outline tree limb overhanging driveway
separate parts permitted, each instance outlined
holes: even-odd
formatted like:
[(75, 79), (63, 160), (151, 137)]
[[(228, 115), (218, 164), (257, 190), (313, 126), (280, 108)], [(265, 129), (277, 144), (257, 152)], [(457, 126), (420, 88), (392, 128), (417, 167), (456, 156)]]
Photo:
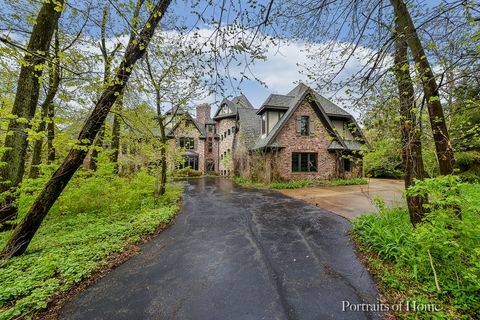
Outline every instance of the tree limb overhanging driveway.
[(142, 252), (117, 268), (66, 304), (60, 314), (62, 319), (275, 319), (373, 319), (382, 318), (380, 313), (342, 311), (342, 302), (377, 304), (377, 292), (369, 273), (356, 258), (352, 244), (346, 235), (351, 225), (344, 219), (336, 215), (273, 191), (248, 189), (235, 186), (228, 180), (217, 178), (203, 178), (187, 181), (182, 212), (178, 215), (176, 223), (142, 248)]

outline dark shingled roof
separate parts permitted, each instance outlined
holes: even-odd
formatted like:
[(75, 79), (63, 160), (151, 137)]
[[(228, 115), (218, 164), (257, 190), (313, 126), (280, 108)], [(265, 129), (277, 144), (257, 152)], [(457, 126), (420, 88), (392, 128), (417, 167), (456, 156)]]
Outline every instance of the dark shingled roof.
[(244, 135), (244, 140), (247, 148), (249, 149), (253, 148), (256, 142), (261, 136), (261, 118), (256, 114), (257, 110), (255, 109), (250, 109), (238, 108), (238, 115), (240, 130)]
[[(351, 116), (348, 112), (338, 106), (326, 98), (316, 92), (312, 90), (318, 103), (319, 103), (328, 115)], [(303, 93), (306, 89), (309, 89), (309, 87), (302, 83), (299, 83), (295, 88), (290, 91), (287, 95), (297, 97)]]
[(285, 96), (279, 95), (270, 95), (256, 114), (261, 114), (261, 111), (270, 107), (275, 107), (288, 108), (283, 117), (279, 120), (266, 137), (257, 139), (253, 149), (260, 149), (274, 147), (282, 147), (276, 139), (277, 135), (296, 109), (296, 108), (303, 99), (310, 94), (314, 96), (314, 101), (319, 108), (320, 113), (324, 114), (325, 122), (328, 131), (330, 125), (330, 131), (334, 139), (329, 148), (331, 150), (359, 150), (360, 142), (354, 141), (344, 141), (341, 137), (337, 135), (333, 129), (333, 125), (330, 118), (335, 116), (348, 117), (350, 120), (354, 118), (347, 112), (302, 83), (300, 83)]
[[(238, 110), (245, 109), (254, 109), (253, 106), (246, 97), (242, 94), (242, 95), (236, 97), (231, 100), (224, 98), (220, 104), (218, 109), (215, 114), (213, 118), (214, 120), (217, 119), (231, 117), (236, 117), (237, 113)], [(227, 104), (229, 107), (233, 111), (227, 114), (223, 114), (219, 115), (219, 113), (223, 105)]]

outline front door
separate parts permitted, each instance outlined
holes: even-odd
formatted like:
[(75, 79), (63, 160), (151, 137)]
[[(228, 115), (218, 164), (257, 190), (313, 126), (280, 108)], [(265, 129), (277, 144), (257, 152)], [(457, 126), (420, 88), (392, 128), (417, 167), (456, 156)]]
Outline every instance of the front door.
[(215, 165), (213, 160), (209, 159), (206, 162), (206, 172), (214, 172), (215, 170)]

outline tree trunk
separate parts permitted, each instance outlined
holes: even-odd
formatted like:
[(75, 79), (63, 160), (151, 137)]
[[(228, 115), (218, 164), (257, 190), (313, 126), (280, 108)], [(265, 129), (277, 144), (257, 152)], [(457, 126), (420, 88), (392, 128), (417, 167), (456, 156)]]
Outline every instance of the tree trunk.
[[(397, 81), (399, 96), (401, 132), (402, 148), (402, 158), (405, 172), (404, 176), (406, 189), (413, 185), (415, 179), (424, 180), (424, 167), (421, 142), (420, 131), (417, 124), (415, 113), (416, 106), (414, 92), (414, 88), (410, 73), (409, 63), (407, 50), (408, 48), (404, 35), (398, 27), (395, 42), (395, 56), (394, 60), (395, 64), (394, 69)], [(424, 205), (428, 200), (424, 197), (420, 196), (407, 196), (407, 202), (411, 223), (414, 225), (422, 221), (426, 212)]]
[[(34, 142), (33, 146), (31, 163), (29, 175), (29, 179), (34, 179), (38, 178), (39, 174), (39, 167), (38, 167), (41, 163), (41, 157), (43, 142), (43, 137), (37, 138)], [(48, 105), (44, 102), (41, 109), (41, 122), (38, 128), (37, 133), (41, 133), (45, 131), (46, 123), (45, 119), (48, 115)]]
[[(122, 93), (129, 79), (135, 63), (143, 56), (158, 24), (170, 4), (171, 0), (159, 0), (155, 6), (144, 27), (136, 39), (137, 41), (129, 43), (122, 59), (113, 85), (105, 89), (95, 106), (91, 114), (86, 121), (78, 138), (82, 147), (89, 147), (92, 143), (95, 137), (116, 100), (118, 95)], [(85, 149), (73, 147), (62, 164), (53, 175), (35, 201), (20, 224), (16, 228), (0, 256), (5, 259), (24, 253), (33, 237), (40, 226), (44, 218), (76, 171), (81, 165), (86, 155)]]
[(56, 157), (56, 152), (53, 143), (55, 136), (55, 124), (54, 120), (55, 114), (55, 106), (52, 102), (49, 106), (48, 114), (48, 118), (49, 120), (47, 126), (47, 164), (50, 164), (54, 162)]
[(122, 111), (123, 107), (123, 94), (119, 99), (117, 105), (117, 113), (114, 114), (112, 129), (112, 143), (111, 147), (112, 149), (111, 162), (115, 163), (114, 173), (118, 174), (119, 170), (118, 165), (118, 161), (120, 144), (120, 140), (121, 122), (120, 116), (118, 113)]
[(89, 166), (89, 170), (96, 171), (97, 169), (97, 160), (101, 147), (102, 149), (105, 133), (105, 124), (103, 124), (99, 131), (95, 140), (94, 147), (92, 151), (91, 152)]
[[(49, 116), (49, 111), (51, 107), (53, 110), (53, 102), (59, 87), (60, 81), (60, 70), (58, 65), (50, 63), (49, 85), (45, 99), (42, 105), (41, 112), (41, 122), (37, 132), (44, 132), (46, 127), (46, 123), (45, 119)], [(43, 138), (35, 140), (32, 153), (32, 158), (30, 171), (29, 178), (37, 178), (39, 174), (39, 170), (38, 166), (41, 162), (41, 154), (43, 143)], [(54, 55), (54, 61), (58, 62), (59, 43), (58, 34), (55, 36)]]
[[(27, 48), (28, 52), (24, 57), (25, 62), (20, 69), (20, 73), (17, 83), (17, 89), (12, 110), (12, 114), (17, 118), (10, 121), (8, 127), (8, 132), (14, 133), (11, 135), (7, 135), (4, 145), (6, 149), (0, 161), (7, 164), (0, 167), (0, 193), (7, 192), (4, 201), (1, 205), (0, 212), (0, 221), (6, 221), (15, 217), (17, 212), (15, 201), (16, 200), (13, 192), (21, 182), (23, 178), (25, 167), (25, 158), (28, 145), (26, 129), (30, 128), (30, 121), (34, 116), (38, 102), (40, 85), (39, 79), (42, 75), (42, 70), (41, 66), (45, 61), (45, 57), (48, 52), (53, 33), (56, 27), (62, 10), (57, 11), (55, 8), (63, 5), (63, 0), (55, 2), (44, 2), (40, 10), (33, 28)], [(25, 119), (29, 122), (17, 121), (18, 119)]]
[(160, 185), (159, 194), (160, 196), (164, 194), (166, 189), (167, 177), (167, 170), (166, 147), (167, 141), (166, 134), (165, 121), (164, 117), (162, 117), (158, 116), (159, 121), (160, 135), (160, 140), (161, 144), (160, 151), (160, 170), (161, 168), (160, 177)]
[(13, 135), (7, 135), (5, 142), (5, 147), (8, 148), (3, 155), (1, 161), (7, 164), (4, 166), (0, 167), (0, 175), (2, 182), (0, 185), (0, 192), (4, 192), (12, 188), (16, 188), (23, 178), (25, 166), (25, 157), (28, 145), (26, 129), (30, 127), (30, 121), (34, 116), (38, 102), (40, 85), (39, 79), (42, 75), (43, 68), (41, 66), (45, 61), (45, 57), (48, 52), (53, 33), (56, 28), (61, 12), (55, 10), (59, 6), (63, 6), (63, 0), (44, 2), (40, 10), (31, 34), (29, 42), (27, 46), (28, 53), (24, 57), (25, 62), (20, 69), (20, 73), (17, 84), (17, 88), (12, 113), (16, 118), (29, 120), (27, 124), (22, 121), (11, 120), (8, 126), (8, 131), (13, 133)]
[(430, 64), (427, 58), (419, 37), (409, 12), (403, 0), (390, 0), (394, 10), (395, 16), (397, 17), (399, 29), (405, 34), (405, 38), (411, 50), (413, 57), (418, 69), (422, 82), (424, 94), (427, 103), (430, 121), (431, 126), (435, 143), (437, 157), (441, 175), (447, 175), (453, 173), (455, 163), (453, 151), (446, 123), (443, 109), (440, 100), (438, 86), (436, 81)]

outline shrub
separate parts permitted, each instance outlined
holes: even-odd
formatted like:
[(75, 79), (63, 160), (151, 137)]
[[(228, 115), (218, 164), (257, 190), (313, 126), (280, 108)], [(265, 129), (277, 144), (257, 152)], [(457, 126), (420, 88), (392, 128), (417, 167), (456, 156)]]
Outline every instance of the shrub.
[(470, 182), (480, 182), (480, 151), (471, 151), (458, 152), (455, 154), (457, 167), (458, 167), (459, 175), (463, 181)]
[(186, 167), (181, 169), (176, 169), (173, 175), (175, 177), (198, 177), (203, 175), (203, 172), (199, 170), (195, 170), (193, 169), (189, 166)]
[(362, 178), (355, 178), (351, 179), (347, 179), (327, 180), (313, 180), (315, 179), (307, 180), (298, 180), (286, 182), (276, 182), (269, 184), (270, 188), (275, 189), (293, 189), (312, 186), (322, 186), (335, 185), (339, 186), (344, 185), (352, 185), (367, 184), (369, 180)]
[[(478, 235), (480, 231), (480, 184), (460, 184), (457, 177), (450, 176), (437, 179), (429, 179), (417, 184), (409, 192), (417, 194), (427, 192), (430, 196), (430, 211), (425, 220), (414, 228), (410, 223), (407, 209), (381, 209), (379, 214), (372, 214), (360, 216), (353, 221), (353, 234), (358, 240), (363, 249), (379, 255), (384, 265), (389, 262), (393, 264), (391, 271), (381, 267), (376, 270), (387, 290), (397, 290), (409, 298), (439, 301), (443, 304), (449, 306), (449, 311), (444, 310), (434, 316), (438, 318), (460, 318), (460, 314), (465, 318), (473, 318), (480, 313), (480, 239)], [(457, 219), (452, 208), (459, 203), (464, 219)]]
[[(79, 172), (75, 175), (45, 219), (26, 252), (21, 256), (10, 259), (0, 269), (0, 319), (9, 319), (22, 317), (29, 313), (46, 307), (53, 294), (66, 290), (100, 268), (110, 254), (124, 250), (126, 245), (138, 241), (142, 235), (154, 232), (161, 223), (168, 223), (179, 209), (178, 202), (181, 191), (181, 185), (168, 185), (166, 193), (159, 202), (162, 206), (156, 206), (153, 198), (154, 178), (141, 171), (128, 179), (116, 177), (106, 168), (99, 167), (98, 172)], [(24, 215), (49, 176), (47, 175), (33, 180), (25, 180), (20, 190), (19, 209), (20, 218)], [(4, 245), (11, 232), (0, 233), (0, 246)]]

